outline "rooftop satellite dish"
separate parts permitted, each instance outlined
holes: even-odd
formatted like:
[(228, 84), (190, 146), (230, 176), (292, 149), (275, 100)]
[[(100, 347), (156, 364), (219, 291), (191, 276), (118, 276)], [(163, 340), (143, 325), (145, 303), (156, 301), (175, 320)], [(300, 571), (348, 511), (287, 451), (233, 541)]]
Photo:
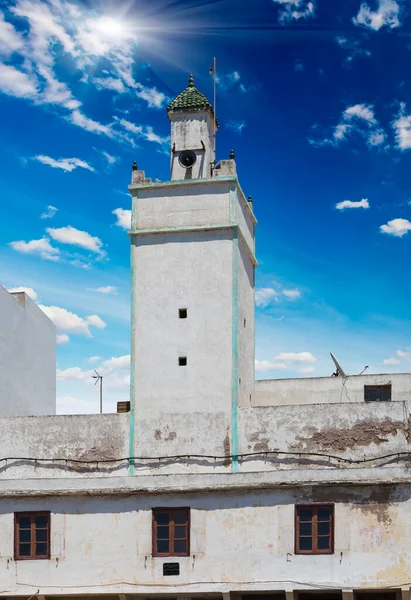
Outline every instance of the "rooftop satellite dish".
[(348, 376), (346, 374), (340, 365), (334, 354), (331, 352), (330, 351), (330, 355), (335, 365), (336, 369), (336, 372), (332, 375), (337, 377), (339, 376), (345, 378)]

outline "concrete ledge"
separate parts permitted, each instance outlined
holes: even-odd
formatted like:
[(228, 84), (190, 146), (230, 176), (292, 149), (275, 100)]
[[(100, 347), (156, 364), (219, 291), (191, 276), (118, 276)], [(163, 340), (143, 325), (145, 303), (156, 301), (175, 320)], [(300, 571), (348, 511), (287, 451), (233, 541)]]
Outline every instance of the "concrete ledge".
[(205, 492), (214, 493), (236, 491), (256, 491), (280, 488), (329, 486), (349, 484), (353, 486), (410, 484), (409, 469), (403, 467), (360, 469), (321, 469), (266, 472), (226, 473), (169, 474), (128, 477), (107, 477), (80, 479), (47, 479), (5, 480), (1, 481), (0, 497), (26, 497), (88, 495), (123, 495), (152, 493), (159, 494)]

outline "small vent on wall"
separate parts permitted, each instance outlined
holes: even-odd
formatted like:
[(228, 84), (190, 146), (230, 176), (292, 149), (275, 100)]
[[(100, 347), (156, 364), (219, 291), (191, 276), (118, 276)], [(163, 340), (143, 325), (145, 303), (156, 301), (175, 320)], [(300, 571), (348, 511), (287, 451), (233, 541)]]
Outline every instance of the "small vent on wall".
[(125, 413), (130, 412), (130, 401), (119, 401), (121, 402), (117, 402), (117, 413)]
[(163, 566), (163, 576), (176, 576), (180, 575), (180, 564), (178, 563), (164, 563)]

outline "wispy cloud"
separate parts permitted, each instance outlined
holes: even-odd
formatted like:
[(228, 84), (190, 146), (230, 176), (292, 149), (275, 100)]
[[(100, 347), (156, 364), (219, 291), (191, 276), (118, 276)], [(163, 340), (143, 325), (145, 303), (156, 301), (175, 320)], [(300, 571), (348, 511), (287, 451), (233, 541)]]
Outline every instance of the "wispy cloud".
[(307, 364), (312, 364), (317, 362), (317, 358), (309, 352), (281, 352), (271, 360), (255, 360), (255, 368), (257, 372), (268, 372), (278, 370), (296, 370), (298, 366), (298, 372), (308, 374), (314, 372), (314, 367), (300, 367), (300, 365)]
[(0, 92), (14, 97), (31, 99), (36, 97), (37, 93), (37, 81), (32, 75), (25, 73), (12, 66), (0, 63)]
[(131, 215), (132, 211), (127, 209), (119, 208), (112, 210), (112, 214), (114, 214), (117, 218), (116, 225), (126, 230), (130, 230), (131, 228)]
[(117, 156), (112, 155), (105, 151), (94, 148), (94, 150), (100, 154), (106, 161), (108, 166), (111, 167), (118, 162), (119, 162), (120, 158)]
[(84, 318), (73, 312), (69, 311), (64, 308), (55, 306), (47, 306), (39, 304), (39, 306), (43, 311), (54, 323), (58, 332), (67, 334), (68, 333), (80, 335), (87, 337), (93, 337), (89, 327), (104, 328), (106, 325), (102, 319), (97, 315), (92, 315)]
[(400, 108), (400, 112), (397, 118), (393, 121), (393, 126), (395, 134), (397, 148), (401, 150), (406, 150), (411, 148), (411, 115), (406, 113), (406, 105), (403, 103), (401, 103)]
[(54, 159), (50, 157), (43, 155), (38, 155), (33, 157), (33, 159), (38, 161), (53, 168), (64, 170), (66, 172), (70, 172), (78, 168), (82, 168), (93, 172), (96, 170), (88, 163), (78, 158), (64, 158)]
[(243, 130), (246, 126), (246, 122), (244, 121), (236, 121), (230, 120), (225, 123), (225, 127), (232, 130), (233, 131), (238, 134), (241, 135)]
[(5, 21), (4, 16), (1, 12), (0, 14), (0, 55), (8, 57), (13, 53), (19, 50), (23, 47), (24, 43), (22, 38), (10, 22)]
[(255, 291), (255, 304), (260, 308), (265, 308), (273, 304), (278, 302), (284, 298), (289, 301), (294, 301), (301, 297), (301, 291), (297, 288), (290, 289), (282, 288), (278, 283), (276, 288), (268, 287), (264, 288), (260, 288)]
[(46, 260), (54, 261), (58, 261), (59, 259), (60, 250), (57, 248), (52, 246), (49, 239), (45, 237), (40, 239), (27, 241), (27, 242), (22, 240), (18, 241), (12, 241), (9, 245), (16, 251), (23, 254), (29, 254), (38, 255), (42, 258)]
[(115, 117), (116, 122), (124, 129), (134, 135), (139, 139), (144, 139), (144, 140), (156, 143), (162, 146), (169, 144), (170, 138), (169, 136), (160, 136), (154, 132), (152, 126), (145, 126), (137, 125), (125, 119), (121, 118)]
[(58, 208), (55, 207), (51, 205), (49, 205), (45, 211), (41, 214), (40, 218), (42, 219), (46, 219), (53, 218), (58, 211)]
[(411, 223), (409, 220), (402, 218), (397, 218), (387, 222), (387, 223), (380, 226), (380, 232), (397, 237), (402, 237), (411, 230)]
[(344, 50), (348, 53), (344, 61), (347, 65), (353, 62), (356, 58), (365, 57), (371, 57), (371, 52), (367, 49), (363, 48), (361, 44), (362, 40), (354, 38), (349, 38), (342, 36), (337, 36), (336, 39), (337, 44)]
[(104, 287), (94, 288), (87, 288), (88, 291), (94, 291), (103, 294), (111, 294), (116, 295), (117, 293), (117, 288), (114, 286), (102, 286)]
[(354, 209), (362, 208), (365, 209), (369, 209), (370, 205), (368, 199), (363, 199), (359, 201), (355, 201), (345, 200), (337, 203), (335, 206), (337, 210)]
[(64, 333), (62, 334), (56, 334), (56, 344), (58, 345), (62, 345), (67, 343), (70, 341), (70, 337), (66, 334)]
[(359, 12), (353, 19), (353, 24), (377, 31), (384, 27), (392, 29), (402, 25), (399, 19), (400, 7), (396, 0), (379, 0), (377, 10), (373, 11), (367, 3), (362, 3)]
[[(356, 136), (365, 141), (369, 147), (378, 147), (382, 145), (386, 139), (386, 135), (375, 116), (373, 105), (357, 104), (347, 107), (343, 112), (339, 122), (333, 129), (331, 137), (327, 137), (320, 139), (309, 138), (309, 143), (315, 147), (332, 146), (337, 147), (354, 136)], [(314, 126), (313, 130), (317, 131), (319, 126)]]
[(279, 22), (286, 23), (295, 20), (305, 19), (314, 17), (315, 13), (315, 6), (314, 2), (307, 0), (272, 0), (277, 4), (281, 4), (281, 9), (279, 15)]
[(63, 244), (74, 245), (98, 254), (103, 255), (106, 253), (102, 250), (103, 244), (100, 238), (91, 235), (85, 231), (79, 230), (71, 226), (65, 226), (67, 227), (55, 228), (47, 228), (46, 230), (52, 239)]

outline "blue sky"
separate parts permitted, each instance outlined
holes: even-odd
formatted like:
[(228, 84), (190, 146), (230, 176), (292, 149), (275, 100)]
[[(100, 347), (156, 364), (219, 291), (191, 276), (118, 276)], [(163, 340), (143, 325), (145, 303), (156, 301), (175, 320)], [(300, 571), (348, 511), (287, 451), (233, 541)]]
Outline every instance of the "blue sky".
[(355, 374), (369, 364), (369, 372), (408, 372), (411, 362), (410, 307), (411, 193), (410, 173), (411, 139), (411, 0), (132, 0), (127, 2), (71, 3), (61, 0), (0, 2), (0, 162), (1, 166), (0, 283), (10, 289), (25, 287), (58, 326), (58, 406), (60, 412), (96, 412), (99, 398), (90, 375), (95, 367), (105, 376), (105, 410), (114, 410), (116, 400), (128, 399), (129, 365), (129, 240), (126, 232), (131, 204), (127, 191), (133, 159), (154, 179), (169, 179), (169, 124), (165, 110), (167, 103), (187, 85), (188, 72), (194, 74), (196, 86), (212, 100), (212, 80), (207, 73), (213, 56), (217, 56), (219, 130), (217, 145), (218, 158), (226, 158), (234, 147), (240, 182), (246, 195), (252, 195), (257, 218), (256, 353), (258, 378), (330, 375), (333, 369), (328, 352), (333, 350), (348, 373)]

